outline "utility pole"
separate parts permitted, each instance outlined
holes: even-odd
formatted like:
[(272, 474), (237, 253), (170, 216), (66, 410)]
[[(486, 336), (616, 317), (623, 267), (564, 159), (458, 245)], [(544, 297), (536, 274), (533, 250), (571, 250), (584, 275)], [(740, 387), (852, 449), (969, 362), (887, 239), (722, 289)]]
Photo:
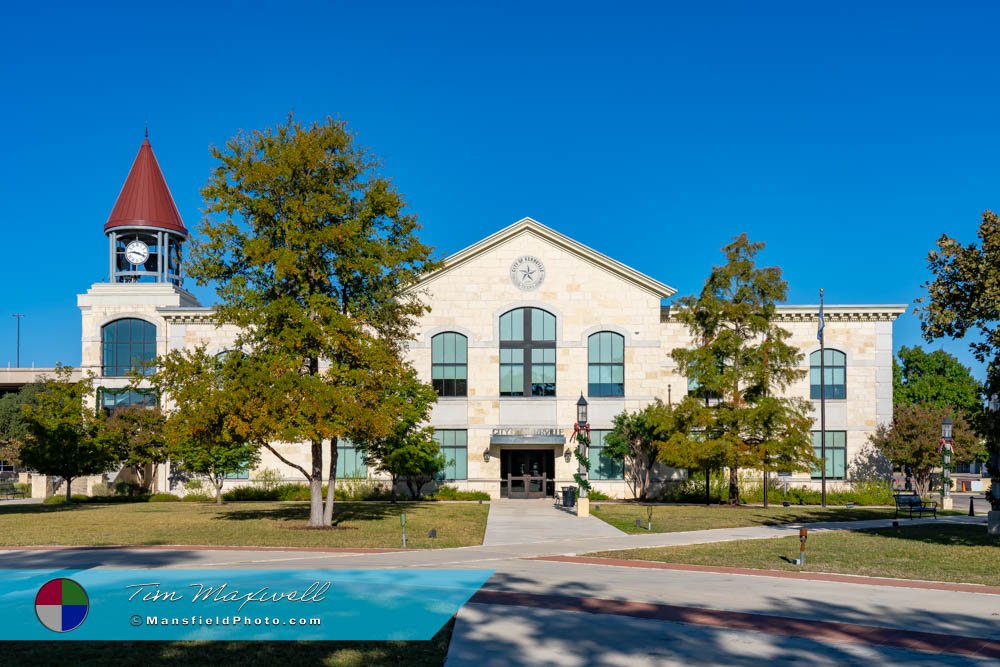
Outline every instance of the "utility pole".
[(16, 320), (16, 367), (20, 369), (20, 359), (19, 355), (20, 351), (20, 320), (25, 316), (22, 314), (16, 313), (12, 315)]

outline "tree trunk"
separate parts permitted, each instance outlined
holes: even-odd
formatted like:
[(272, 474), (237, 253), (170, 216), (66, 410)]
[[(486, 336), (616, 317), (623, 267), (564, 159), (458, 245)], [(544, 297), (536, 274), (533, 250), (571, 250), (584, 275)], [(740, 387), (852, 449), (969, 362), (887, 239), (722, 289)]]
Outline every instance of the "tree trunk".
[(65, 499), (67, 504), (72, 504), (71, 491), (71, 484), (74, 477), (65, 477), (66, 491)]
[(326, 502), (324, 509), (323, 520), (325, 526), (332, 526), (333, 510), (335, 499), (336, 473), (338, 454), (337, 448), (338, 438), (331, 438), (330, 443), (330, 457), (328, 483)]
[(396, 504), (397, 500), (396, 485), (398, 481), (398, 475), (394, 475), (390, 474), (391, 479), (391, 483), (390, 494), (392, 504)]
[(706, 466), (705, 473), (705, 500), (706, 506), (711, 505), (710, 486), (710, 469)]
[(215, 500), (217, 505), (223, 505), (222, 488), (224, 483), (222, 479), (217, 480), (213, 479), (213, 484), (215, 488), (216, 492), (216, 496)]
[(313, 440), (311, 444), (312, 461), (310, 481), (310, 513), (308, 527), (323, 527), (330, 524), (324, 524), (324, 507), (322, 491), (322, 440)]
[(739, 505), (740, 501), (738, 467), (732, 466), (729, 470), (729, 505)]

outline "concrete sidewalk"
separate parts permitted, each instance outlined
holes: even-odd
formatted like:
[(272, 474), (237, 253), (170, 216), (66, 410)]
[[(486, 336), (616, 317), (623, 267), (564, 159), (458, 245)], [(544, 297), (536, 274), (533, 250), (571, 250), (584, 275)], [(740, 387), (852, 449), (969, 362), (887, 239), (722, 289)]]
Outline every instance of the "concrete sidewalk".
[(503, 499), (491, 501), (483, 546), (489, 546), (539, 543), (580, 539), (625, 537), (625, 533), (605, 522), (592, 516), (582, 517), (554, 505), (552, 499), (524, 500), (512, 500)]

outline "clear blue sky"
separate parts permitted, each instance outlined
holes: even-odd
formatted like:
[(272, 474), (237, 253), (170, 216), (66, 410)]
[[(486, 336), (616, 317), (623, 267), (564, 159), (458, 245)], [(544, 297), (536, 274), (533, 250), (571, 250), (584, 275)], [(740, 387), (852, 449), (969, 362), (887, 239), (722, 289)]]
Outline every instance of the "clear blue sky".
[[(183, 3), (102, 5), (6, 4), (0, 22), (1, 124), (6, 129), (0, 163), (3, 227), (0, 363), (14, 360), (15, 312), (23, 312), (21, 365), (80, 362), (80, 318), (74, 299), (93, 282), (107, 279), (107, 245), (102, 229), (149, 123), (151, 141), (185, 222), (193, 230), (200, 219), (200, 191), (213, 165), (207, 147), (221, 144), (238, 130), (272, 126), (292, 110), (303, 120), (339, 116), (376, 152), (424, 226), (423, 237), (446, 256), (527, 215), (677, 288), (682, 295), (698, 290), (726, 241), (742, 231), (767, 244), (761, 262), (781, 266), (790, 284), (789, 303), (816, 303), (822, 286), (830, 303), (910, 303), (920, 295), (928, 251), (942, 232), (972, 242), (982, 209), (1000, 207), (1000, 55), (995, 43), (1000, 14), (995, 3), (868, 2), (784, 3), (343, 3), (286, 3)], [(896, 346), (920, 344), (918, 321), (909, 313), (895, 324)], [(947, 341), (939, 345), (972, 364), (964, 344)], [(192, 288), (208, 304), (210, 291)]]

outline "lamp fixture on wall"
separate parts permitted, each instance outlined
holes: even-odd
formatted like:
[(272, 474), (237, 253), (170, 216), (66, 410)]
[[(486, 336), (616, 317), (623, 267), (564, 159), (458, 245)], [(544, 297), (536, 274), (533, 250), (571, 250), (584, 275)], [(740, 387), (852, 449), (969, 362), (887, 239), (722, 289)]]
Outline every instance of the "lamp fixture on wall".
[(568, 449), (566, 449), (564, 453), (563, 457), (566, 463), (570, 462), (572, 458), (572, 450)]
[(491, 458), (491, 454), (489, 448), (488, 448), (484, 450), (483, 454), (483, 458), (484, 462), (488, 463), (489, 462)]

